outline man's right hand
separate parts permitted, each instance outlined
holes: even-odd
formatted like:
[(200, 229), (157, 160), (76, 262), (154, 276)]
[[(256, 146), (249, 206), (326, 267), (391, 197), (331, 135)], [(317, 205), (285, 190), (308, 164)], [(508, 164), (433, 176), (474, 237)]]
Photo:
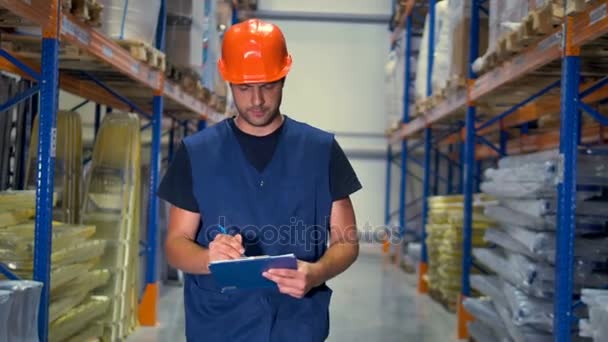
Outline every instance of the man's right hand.
[(236, 259), (241, 258), (244, 252), (244, 249), (242, 245), (242, 236), (239, 234), (233, 236), (225, 234), (218, 234), (214, 239), (209, 245), (209, 262), (224, 260)]

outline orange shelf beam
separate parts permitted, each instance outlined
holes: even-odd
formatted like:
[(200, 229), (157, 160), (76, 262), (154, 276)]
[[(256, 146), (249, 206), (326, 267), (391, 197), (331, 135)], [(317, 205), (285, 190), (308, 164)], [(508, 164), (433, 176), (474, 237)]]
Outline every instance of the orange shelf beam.
[[(549, 132), (525, 136), (511, 140), (507, 144), (507, 154), (510, 155), (529, 153), (557, 148), (559, 147), (560, 133), (558, 128)], [(597, 124), (585, 125), (581, 130), (581, 142), (587, 144), (608, 142), (608, 130)], [(481, 160), (490, 158), (494, 158), (498, 156), (496, 152), (487, 146), (478, 145), (476, 149), (476, 159)]]
[(608, 0), (603, 0), (601, 1), (596, 1), (596, 3), (574, 17), (573, 38), (573, 44), (576, 46), (581, 46), (598, 38), (608, 33)]
[(48, 0), (0, 0), (0, 7), (8, 9), (20, 18), (24, 18), (28, 21), (41, 27), (45, 27), (50, 18), (51, 8), (51, 2)]
[[(163, 80), (164, 76), (162, 72), (156, 70), (132, 57), (129, 52), (118, 45), (111, 39), (100, 32), (80, 22), (69, 14), (63, 13), (61, 20), (61, 39), (75, 45), (113, 67), (118, 71), (132, 79), (156, 91), (162, 91), (164, 95), (189, 111), (196, 113), (202, 117), (213, 115), (219, 120), (222, 116), (215, 113), (211, 113), (206, 104), (179, 89), (177, 85)], [(48, 21), (50, 10), (50, 2), (46, 0), (0, 0), (0, 6), (8, 9), (16, 15), (42, 27)], [(92, 100), (96, 99), (91, 97), (85, 97)], [(100, 103), (107, 103), (107, 100)]]
[(394, 133), (390, 140), (394, 141), (398, 141), (406, 138), (434, 123), (439, 121), (451, 115), (459, 109), (463, 108), (466, 104), (466, 92), (464, 89), (449, 96), (443, 101), (433, 108), (427, 114), (418, 116), (406, 124), (402, 125), (401, 129)]
[(516, 56), (505, 62), (500, 66), (484, 74), (476, 80), (471, 91), (471, 96), (472, 100), (476, 100), (492, 92), (501, 86), (509, 83), (546, 65), (555, 60), (559, 59), (561, 55), (561, 49), (560, 45), (562, 38), (562, 33), (561, 28), (557, 28), (553, 33), (549, 35), (537, 44), (529, 48), (521, 54)]
[[(122, 102), (118, 100), (105, 90), (93, 83), (80, 80), (61, 73), (60, 78), (60, 88), (71, 93), (93, 101), (102, 104), (124, 111), (128, 111), (131, 109)], [(31, 80), (28, 75), (8, 61), (4, 58), (0, 58), (0, 70), (4, 70), (21, 76)], [(40, 65), (36, 65), (20, 60), (32, 69), (40, 72)], [(144, 108), (148, 110), (150, 108)]]

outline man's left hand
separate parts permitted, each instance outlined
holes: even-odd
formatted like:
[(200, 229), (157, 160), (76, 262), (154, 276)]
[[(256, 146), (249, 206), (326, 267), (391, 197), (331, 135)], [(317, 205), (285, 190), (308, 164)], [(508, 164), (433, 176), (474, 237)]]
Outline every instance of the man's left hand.
[(323, 283), (321, 272), (319, 269), (319, 265), (298, 260), (298, 270), (286, 269), (271, 269), (263, 273), (263, 276), (277, 283), (280, 292), (299, 299), (304, 297), (312, 288)]

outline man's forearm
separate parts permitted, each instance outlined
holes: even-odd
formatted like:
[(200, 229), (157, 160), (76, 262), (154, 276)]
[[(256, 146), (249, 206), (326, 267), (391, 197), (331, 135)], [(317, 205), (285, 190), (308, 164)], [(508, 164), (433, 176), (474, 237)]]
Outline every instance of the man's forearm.
[(318, 275), (318, 280), (316, 286), (320, 285), (343, 272), (354, 263), (358, 256), (359, 250), (359, 246), (357, 242), (339, 242), (331, 245), (321, 259), (316, 263)]
[(174, 237), (167, 240), (166, 245), (167, 258), (170, 265), (187, 273), (194, 274), (208, 274), (209, 272), (208, 268), (209, 254), (207, 249), (186, 238), (187, 237)]

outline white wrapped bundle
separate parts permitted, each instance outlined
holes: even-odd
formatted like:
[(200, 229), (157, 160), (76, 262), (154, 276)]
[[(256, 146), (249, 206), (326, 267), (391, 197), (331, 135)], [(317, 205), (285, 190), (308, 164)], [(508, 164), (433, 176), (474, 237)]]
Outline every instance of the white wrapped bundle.
[[(429, 17), (427, 13), (425, 23), (418, 56), (416, 72), (415, 91), (415, 99), (422, 99), (427, 97), (427, 81), (429, 37)], [(447, 20), (447, 16), (442, 16), (439, 14), (444, 14), (447, 9), (447, 1), (438, 1), (435, 5), (435, 20), (434, 41), (435, 51), (439, 43), (439, 36), (438, 32), (440, 31), (441, 23), (445, 20)], [(438, 61), (434, 59), (433, 74), (437, 73), (437, 67)], [(446, 59), (446, 56), (441, 57)]]
[(203, 61), (204, 30), (203, 24), (205, 15), (204, 1), (190, 0), (175, 0), (167, 2), (167, 12), (166, 51), (168, 59), (171, 63), (179, 67), (189, 68), (194, 71), (202, 75)]
[(581, 320), (580, 323), (580, 336), (593, 338), (593, 342), (608, 341), (608, 290), (584, 289), (583, 288), (581, 300), (589, 307), (589, 319)]
[(160, 0), (99, 0), (104, 7), (101, 30), (108, 36), (115, 39), (133, 40), (145, 42), (153, 46), (155, 38), (158, 19), (160, 8)]

